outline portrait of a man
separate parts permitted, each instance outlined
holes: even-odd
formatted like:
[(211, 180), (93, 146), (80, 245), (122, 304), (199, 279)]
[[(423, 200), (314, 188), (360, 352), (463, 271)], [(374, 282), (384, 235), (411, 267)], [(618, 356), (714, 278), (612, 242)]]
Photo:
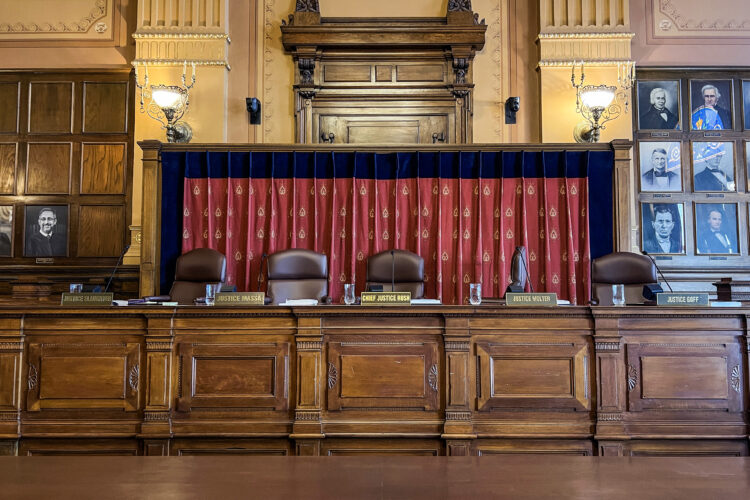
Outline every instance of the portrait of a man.
[(639, 142), (641, 182), (641, 192), (657, 192), (661, 191), (672, 192), (682, 191), (680, 142)]
[(737, 191), (734, 176), (734, 157), (733, 142), (695, 142), (692, 144), (694, 185), (694, 191), (699, 192), (704, 191), (727, 192)]
[(12, 256), (12, 233), (13, 211), (13, 205), (4, 205), (0, 207), (0, 257), (8, 257)]
[(26, 206), (25, 240), (24, 255), (30, 257), (42, 257), (63, 256), (67, 255), (67, 229), (68, 215), (66, 206)]
[(638, 81), (639, 129), (656, 129), (679, 130), (679, 83), (675, 81)]
[(691, 100), (692, 104), (691, 125), (693, 130), (717, 130), (732, 129), (731, 106), (731, 81), (691, 81)]
[(742, 81), (743, 91), (743, 106), (744, 126), (744, 130), (750, 130), (750, 81)]
[(676, 254), (684, 252), (683, 219), (683, 204), (657, 204), (647, 203), (642, 205), (642, 221), (643, 249), (649, 253), (660, 254)]
[(716, 204), (698, 203), (696, 207), (696, 232), (697, 236), (696, 249), (698, 254), (739, 254), (737, 243), (737, 206), (733, 204)]

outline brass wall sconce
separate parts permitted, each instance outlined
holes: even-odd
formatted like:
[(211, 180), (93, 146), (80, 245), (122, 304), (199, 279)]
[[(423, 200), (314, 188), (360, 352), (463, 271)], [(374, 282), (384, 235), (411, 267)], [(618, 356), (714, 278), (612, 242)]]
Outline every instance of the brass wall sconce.
[[(136, 85), (140, 92), (140, 113), (145, 112), (152, 118), (159, 122), (166, 131), (167, 141), (171, 143), (188, 143), (192, 137), (192, 129), (189, 124), (184, 121), (180, 121), (189, 108), (189, 92), (196, 82), (195, 63), (192, 63), (192, 75), (190, 85), (186, 83), (187, 62), (183, 62), (182, 86), (161, 84), (155, 85), (149, 85), (148, 65), (144, 64), (145, 73), (143, 85), (139, 83), (138, 63), (135, 64), (135, 75)], [(144, 104), (147, 99), (149, 104)]]
[(571, 78), (572, 85), (576, 90), (576, 111), (586, 119), (575, 126), (573, 133), (575, 140), (580, 143), (594, 143), (599, 141), (600, 131), (606, 128), (604, 124), (619, 117), (623, 111), (628, 112), (630, 91), (635, 80), (635, 62), (618, 63), (618, 81), (619, 87), (606, 85), (583, 85), (585, 80), (584, 65), (582, 61), (580, 65), (580, 81), (576, 84), (576, 62), (573, 63)]

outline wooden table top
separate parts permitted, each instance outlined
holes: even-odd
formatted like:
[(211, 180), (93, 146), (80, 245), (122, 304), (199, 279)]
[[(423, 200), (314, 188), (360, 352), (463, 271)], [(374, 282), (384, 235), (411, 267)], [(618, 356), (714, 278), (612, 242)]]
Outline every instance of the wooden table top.
[(454, 457), (236, 457), (69, 457), (0, 457), (0, 496), (6, 498), (160, 498), (322, 498), (372, 499), (405, 498), (411, 499), (474, 498), (639, 499), (746, 498), (750, 487), (750, 458), (635, 458), (536, 456)]

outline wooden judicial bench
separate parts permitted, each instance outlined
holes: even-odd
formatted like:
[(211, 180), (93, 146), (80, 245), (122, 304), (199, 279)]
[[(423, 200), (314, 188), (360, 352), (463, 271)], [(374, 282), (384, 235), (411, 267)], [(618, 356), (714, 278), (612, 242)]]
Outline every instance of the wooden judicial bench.
[(478, 306), (365, 307), (353, 306), (223, 308), (217, 307), (62, 308), (49, 306), (0, 308), (0, 455), (211, 455), (216, 454), (329, 455), (393, 454), (422, 455), (566, 454), (577, 455), (748, 455), (748, 369), (747, 346), (749, 309), (689, 309), (589, 307), (523, 308), (486, 305)]

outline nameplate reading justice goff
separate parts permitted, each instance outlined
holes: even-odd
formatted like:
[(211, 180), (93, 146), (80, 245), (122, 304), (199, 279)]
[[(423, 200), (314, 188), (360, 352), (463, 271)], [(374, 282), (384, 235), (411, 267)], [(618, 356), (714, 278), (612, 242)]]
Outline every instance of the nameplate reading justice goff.
[(410, 305), (411, 301), (411, 292), (362, 292), (361, 297), (361, 305)]
[(660, 306), (688, 307), (703, 306), (709, 306), (709, 293), (671, 293), (663, 292), (657, 294), (657, 305)]

